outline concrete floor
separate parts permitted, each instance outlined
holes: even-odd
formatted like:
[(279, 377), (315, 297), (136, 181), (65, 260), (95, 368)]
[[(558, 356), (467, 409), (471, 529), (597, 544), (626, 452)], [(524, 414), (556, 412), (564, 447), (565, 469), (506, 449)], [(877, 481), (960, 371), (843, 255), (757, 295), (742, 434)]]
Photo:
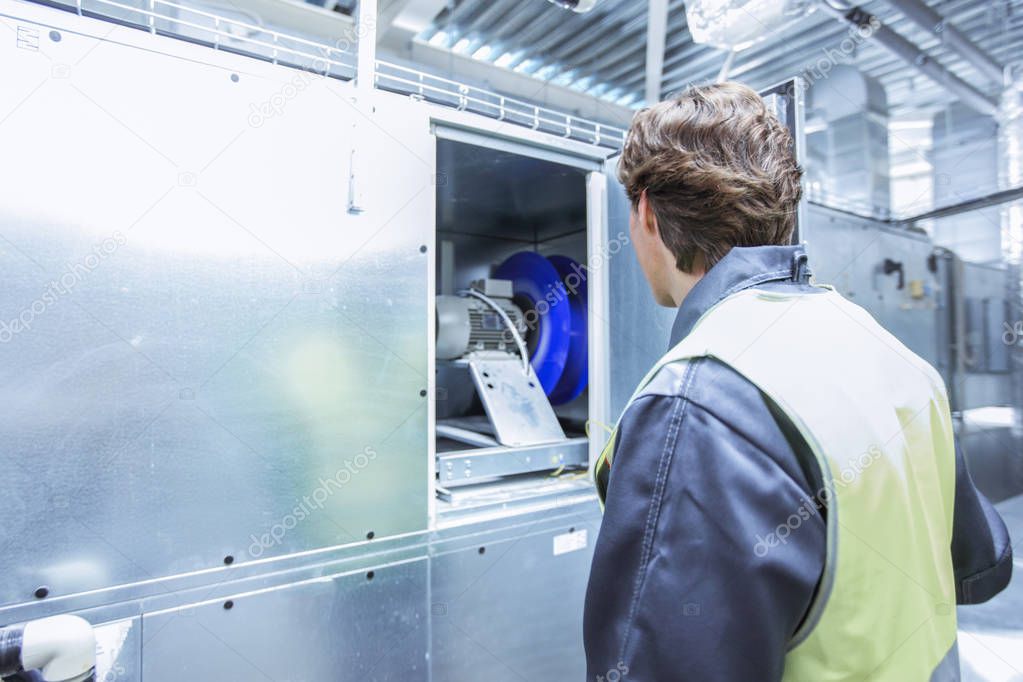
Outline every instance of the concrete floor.
[(958, 608), (959, 626), (959, 650), (964, 682), (1023, 682), (1023, 494), (996, 504), (1009, 529), (1015, 553), (1013, 578), (1007, 589), (986, 604)]

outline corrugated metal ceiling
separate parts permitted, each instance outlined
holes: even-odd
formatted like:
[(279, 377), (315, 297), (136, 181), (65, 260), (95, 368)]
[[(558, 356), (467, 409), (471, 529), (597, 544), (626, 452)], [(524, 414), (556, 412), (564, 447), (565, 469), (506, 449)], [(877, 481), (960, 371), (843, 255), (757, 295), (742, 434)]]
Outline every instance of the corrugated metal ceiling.
[[(604, 0), (589, 14), (574, 14), (541, 0), (460, 1), (451, 3), (417, 39), (463, 54), (626, 105), (642, 104), (644, 86), (647, 4), (646, 0)], [(849, 26), (821, 8), (783, 31), (737, 55), (729, 77), (760, 88), (799, 73), (811, 73), (839, 51), (850, 34)], [(1023, 55), (1023, 0), (985, 2), (978, 0), (944, 0), (928, 3), (1001, 64)], [(838, 52), (839, 62), (854, 64), (884, 84), (893, 113), (941, 107), (954, 99), (947, 91), (869, 39), (848, 54)], [(662, 92), (668, 93), (684, 88), (686, 84), (713, 81), (726, 58), (725, 51), (693, 43), (687, 28), (683, 0), (671, 0)], [(861, 5), (965, 80), (991, 93), (991, 87), (967, 61), (947, 49), (937, 38), (915, 26), (882, 0), (871, 0)]]

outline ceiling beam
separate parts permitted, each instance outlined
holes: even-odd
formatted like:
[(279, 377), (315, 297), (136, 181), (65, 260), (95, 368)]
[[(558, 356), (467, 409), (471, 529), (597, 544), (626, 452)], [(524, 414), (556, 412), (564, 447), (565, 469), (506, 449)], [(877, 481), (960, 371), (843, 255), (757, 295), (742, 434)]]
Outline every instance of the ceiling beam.
[(646, 63), (645, 98), (647, 105), (655, 103), (660, 99), (664, 63), (668, 17), (668, 0), (649, 0), (648, 13)]

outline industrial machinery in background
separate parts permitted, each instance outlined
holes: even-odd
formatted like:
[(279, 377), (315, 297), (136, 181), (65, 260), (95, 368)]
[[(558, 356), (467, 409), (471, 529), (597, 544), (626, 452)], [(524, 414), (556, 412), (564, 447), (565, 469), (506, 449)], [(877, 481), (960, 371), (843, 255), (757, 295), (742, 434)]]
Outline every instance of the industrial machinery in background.
[[(589, 419), (607, 423), (608, 355), (587, 346), (608, 343), (607, 281), (629, 257), (624, 239), (595, 268), (618, 189), (609, 159), (625, 131), (531, 107), (529, 120), (509, 114), (500, 124), (480, 114), (452, 106), (422, 100), (419, 72), (412, 90), (395, 92), (345, 80), (349, 56), (284, 41), (266, 61), (209, 46), (220, 34), (192, 26), (189, 41), (168, 37), (167, 17), (153, 17), (153, 33), (31, 3), (0, 0), (0, 13), (25, 39), (0, 46), (6, 61), (0, 108), (8, 112), (43, 80), (47, 82), (0, 127), (0, 143), (25, 164), (0, 166), (3, 236), (21, 249), (0, 252), (6, 276), (0, 315), (15, 320), (69, 264), (92, 263), (74, 270), (78, 286), (0, 344), (0, 363), (7, 385), (23, 387), (0, 415), (0, 465), (13, 479), (5, 504), (10, 543), (0, 557), (0, 626), (74, 614), (94, 625), (98, 672), (114, 669), (117, 680), (247, 680), (256, 669), (273, 679), (461, 679), (573, 679), (585, 674), (579, 620), (599, 511), (589, 479)], [(311, 78), (281, 113), (252, 124), (252, 103), (273, 102), (304, 73), (279, 62), (324, 59), (345, 63), (339, 77)], [(54, 61), (75, 63), (75, 80), (89, 97), (50, 81)], [(95, 266), (93, 246), (116, 228), (126, 237)], [(493, 668), (490, 651), (515, 662), (515, 678)], [(190, 169), (169, 191), (167, 159)], [(137, 88), (107, 90), (109, 82), (136, 82)], [(69, 116), (85, 123), (74, 131), (59, 123)], [(146, 129), (144, 145), (124, 127)], [(397, 90), (394, 68), (383, 81)]]
[[(352, 84), (347, 60), (327, 78), (309, 79), (284, 112), (251, 125), (253, 102), (273, 102), (303, 73), (280, 63), (343, 57), (282, 40), (256, 59), (216, 47), (229, 20), (217, 18), (215, 30), (191, 25), (188, 41), (170, 39), (166, 16), (118, 15), (139, 30), (35, 4), (0, 0), (0, 14), (16, 27), (18, 38), (0, 46), (5, 61), (0, 110), (12, 112), (0, 130), (4, 151), (20, 163), (0, 166), (0, 216), (10, 248), (0, 251), (6, 278), (0, 298), (0, 320), (33, 313), (31, 330), (6, 331), (0, 353), (8, 400), (0, 414), (0, 465), (13, 479), (4, 503), (10, 542), (0, 557), (0, 625), (75, 614), (91, 622), (99, 650), (95, 673), (115, 668), (117, 680), (247, 680), (257, 668), (268, 678), (410, 680), (567, 680), (585, 676), (580, 619), (599, 509), (585, 469), (606, 438), (596, 425), (613, 422), (639, 380), (668, 344), (675, 311), (656, 306), (629, 243), (629, 202), (614, 173), (624, 131), (531, 106), (526, 115), (476, 113), (459, 83), (438, 95), (429, 74), (398, 71)], [(939, 334), (949, 289), (927, 263), (934, 247), (925, 235), (814, 206), (799, 223), (818, 281), (834, 284), (926, 359), (941, 365)], [(95, 268), (79, 268), (77, 289), (36, 315), (32, 306), (65, 263), (78, 264), (111, 229), (132, 225), (126, 239)], [(801, 149), (801, 85), (796, 79), (766, 93)], [(966, 315), (994, 331), (995, 300)], [(53, 64), (74, 64), (75, 89), (53, 80)], [(170, 158), (181, 168), (201, 168), (201, 180), (186, 172), (167, 190)], [(47, 664), (23, 647), (18, 665)]]

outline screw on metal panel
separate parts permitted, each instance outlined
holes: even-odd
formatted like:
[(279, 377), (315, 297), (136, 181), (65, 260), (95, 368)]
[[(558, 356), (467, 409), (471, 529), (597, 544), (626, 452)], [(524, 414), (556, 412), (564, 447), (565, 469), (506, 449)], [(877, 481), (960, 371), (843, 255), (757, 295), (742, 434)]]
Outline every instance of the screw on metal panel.
[(225, 565), (229, 565), (233, 564), (234, 560), (234, 558), (232, 555), (228, 555), (224, 557), (223, 561)]
[(375, 536), (375, 532), (373, 531), (369, 531), (366, 535), (367, 540), (372, 540)]
[(62, 36), (57, 30), (53, 30), (49, 32), (49, 38), (54, 42), (61, 42)]
[(375, 572), (371, 570), (366, 573), (366, 579), (369, 580), (373, 580), (375, 576)]
[(427, 251), (427, 247), (426, 245), (422, 245), (419, 247), (419, 251), (422, 253), (426, 253)]
[(35, 590), (34, 595), (37, 599), (42, 599), (47, 597), (49, 593), (49, 588), (46, 586), (40, 586)]
[(570, 533), (574, 533), (576, 529), (574, 528), (576, 527), (570, 527), (569, 532)]
[(482, 546), (478, 548), (478, 554), (482, 555), (485, 554), (486, 550), (486, 548)]
[(223, 607), (226, 610), (230, 610), (233, 608), (234, 604), (233, 600), (228, 600), (224, 602)]
[(232, 82), (239, 82), (239, 78), (238, 74), (231, 74), (230, 78)]
[(419, 393), (420, 397), (424, 397), (428, 394), (427, 393), (426, 389), (421, 389)]

